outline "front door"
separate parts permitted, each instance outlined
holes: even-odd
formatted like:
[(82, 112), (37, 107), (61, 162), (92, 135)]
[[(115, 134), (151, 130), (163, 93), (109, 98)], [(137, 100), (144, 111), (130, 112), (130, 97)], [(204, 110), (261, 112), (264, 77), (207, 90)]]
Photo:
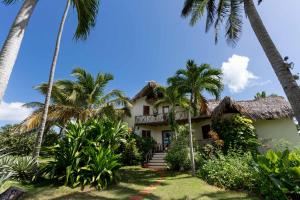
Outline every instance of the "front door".
[(162, 134), (162, 138), (163, 150), (166, 150), (169, 146), (171, 144), (171, 140), (172, 138), (173, 132), (168, 130), (169, 131), (163, 131)]

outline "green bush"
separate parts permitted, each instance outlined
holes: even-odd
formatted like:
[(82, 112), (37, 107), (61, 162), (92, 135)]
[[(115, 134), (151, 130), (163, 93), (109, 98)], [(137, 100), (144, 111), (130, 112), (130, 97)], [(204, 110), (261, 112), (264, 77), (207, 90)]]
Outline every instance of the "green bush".
[(165, 159), (170, 169), (177, 171), (184, 169), (185, 170), (190, 169), (191, 165), (190, 166), (189, 151), (188, 140), (187, 133), (185, 130), (178, 133), (177, 134), (177, 138), (173, 138), (173, 139), (169, 148)]
[(0, 149), (4, 149), (6, 153), (9, 152), (10, 152), (11, 155), (15, 155), (24, 156), (29, 155), (32, 153), (35, 141), (35, 135), (31, 134), (15, 134), (7, 133), (3, 133), (1, 134), (0, 135)]
[[(287, 199), (290, 194), (300, 194), (300, 153), (297, 151), (290, 151), (287, 149), (283, 151), (276, 151), (270, 150), (264, 155), (259, 155), (257, 158), (257, 162), (261, 173), (268, 181), (273, 187), (270, 189), (277, 188), (278, 194), (282, 193), (281, 199)], [(265, 184), (263, 181), (261, 185), (262, 193), (266, 194), (270, 192), (269, 184)]]
[(202, 160), (202, 164), (198, 172), (198, 175), (205, 180), (210, 184), (229, 189), (244, 189), (252, 191), (256, 188), (255, 181), (256, 183), (257, 174), (254, 169), (254, 164), (251, 153), (237, 153), (236, 150), (229, 150), (225, 156), (222, 152), (217, 153), (215, 157), (207, 160)]
[(130, 165), (128, 166), (140, 164), (141, 160), (141, 155), (138, 150), (135, 139), (130, 139), (132, 140), (127, 141), (127, 143), (125, 143), (121, 153), (122, 155), (122, 163), (125, 165)]
[[(32, 181), (35, 176), (36, 170), (37, 172), (37, 166), (33, 159), (31, 157), (27, 156), (23, 157), (17, 156), (7, 155), (9, 154), (5, 154), (1, 156), (0, 157), (0, 178), (2, 181), (6, 179), (10, 178), (22, 181)], [(7, 178), (2, 178), (5, 177)]]
[(257, 147), (258, 149), (259, 144), (255, 130), (252, 120), (242, 116), (238, 115), (233, 115), (231, 118), (227, 119), (223, 119), (218, 121), (214, 121), (212, 125), (212, 129), (220, 136), (220, 139), (224, 141), (224, 149), (223, 147), (224, 152), (227, 152), (230, 148), (239, 149), (240, 149), (246, 152), (246, 151), (257, 152)]
[(152, 149), (155, 148), (156, 144), (157, 144), (155, 140), (151, 137), (142, 137), (135, 134), (132, 136), (135, 138), (138, 149), (141, 154), (141, 159), (144, 159), (146, 154)]
[(244, 152), (240, 150), (235, 150), (229, 149), (226, 155), (220, 151), (211, 157), (208, 157), (204, 154), (199, 154), (199, 158), (195, 160), (197, 161), (200, 167), (197, 174), (200, 177), (210, 184), (229, 189), (239, 190), (240, 189), (258, 193), (265, 199), (271, 200), (276, 199), (287, 199), (287, 196), (291, 194), (299, 194), (300, 172), (300, 153), (296, 151), (289, 152), (288, 150), (275, 152), (271, 150), (264, 155), (259, 155), (254, 159), (252, 152)]
[(104, 188), (118, 179), (118, 170), (120, 167), (120, 155), (116, 153), (121, 144), (128, 133), (128, 129), (125, 124), (112, 122), (105, 118), (106, 119), (101, 119), (91, 120), (85, 123), (71, 123), (69, 124), (65, 133), (65, 137), (60, 139), (56, 145), (48, 149), (54, 156), (54, 160), (49, 162), (43, 169), (44, 175), (49, 176), (50, 178), (59, 182), (64, 182), (66, 185), (74, 187), (79, 186), (93, 185), (100, 189)]

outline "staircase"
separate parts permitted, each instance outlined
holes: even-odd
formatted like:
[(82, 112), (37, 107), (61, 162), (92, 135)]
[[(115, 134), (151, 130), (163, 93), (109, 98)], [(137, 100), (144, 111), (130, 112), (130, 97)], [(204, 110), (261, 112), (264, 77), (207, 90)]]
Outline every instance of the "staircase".
[(156, 169), (167, 169), (167, 165), (165, 161), (165, 159), (166, 153), (162, 152), (164, 153), (154, 153), (152, 159), (147, 163), (149, 164), (147, 164), (149, 168)]

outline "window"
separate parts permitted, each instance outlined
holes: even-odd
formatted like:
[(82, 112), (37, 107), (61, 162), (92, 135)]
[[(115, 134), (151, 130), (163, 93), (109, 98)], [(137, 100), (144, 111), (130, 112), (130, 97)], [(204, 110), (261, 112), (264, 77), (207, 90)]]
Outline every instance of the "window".
[(142, 130), (142, 137), (146, 137), (144, 138), (148, 137), (151, 137), (151, 131), (149, 130)]
[(150, 106), (143, 106), (143, 115), (146, 116), (150, 115)]
[(211, 130), (210, 125), (206, 125), (202, 126), (202, 129), (203, 139), (209, 139), (210, 138), (209, 134), (210, 130)]
[(167, 114), (169, 111), (169, 106), (163, 106), (163, 114)]

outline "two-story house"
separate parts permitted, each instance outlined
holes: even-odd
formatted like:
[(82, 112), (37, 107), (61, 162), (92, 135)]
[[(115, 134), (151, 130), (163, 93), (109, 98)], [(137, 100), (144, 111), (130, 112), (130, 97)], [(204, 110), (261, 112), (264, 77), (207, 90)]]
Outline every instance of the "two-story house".
[[(211, 118), (221, 115), (228, 115), (236, 113), (239, 113), (252, 119), (257, 132), (258, 137), (265, 142), (272, 143), (281, 139), (283, 139), (295, 145), (300, 144), (300, 138), (295, 124), (292, 119), (293, 113), (290, 104), (282, 97), (269, 97), (264, 99), (241, 101), (233, 101), (230, 97), (226, 97), (220, 101), (213, 100), (208, 102), (208, 112), (205, 114), (192, 117), (193, 133), (195, 142), (202, 144), (209, 141), (209, 132), (211, 128)], [(170, 108), (169, 105), (162, 105), (157, 108), (153, 106), (158, 97), (155, 95), (154, 90), (158, 85), (155, 81), (151, 81), (135, 95), (132, 99), (131, 117), (127, 117), (125, 120), (134, 131), (137, 134), (143, 137), (151, 137), (155, 139), (158, 145), (164, 148), (170, 144), (172, 135), (173, 134), (168, 123), (168, 113)], [(177, 106), (176, 111), (176, 121), (183, 124), (188, 122), (188, 113), (183, 109)]]

